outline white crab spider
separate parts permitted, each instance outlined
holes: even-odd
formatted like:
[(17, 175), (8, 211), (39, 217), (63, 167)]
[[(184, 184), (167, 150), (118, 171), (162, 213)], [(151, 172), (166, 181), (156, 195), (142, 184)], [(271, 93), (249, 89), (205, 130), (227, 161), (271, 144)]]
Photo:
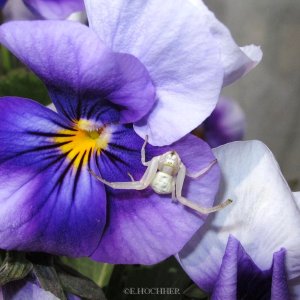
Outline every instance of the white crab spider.
[(129, 174), (132, 181), (130, 182), (109, 182), (97, 175), (91, 170), (88, 171), (101, 182), (115, 189), (130, 189), (141, 190), (145, 189), (150, 185), (155, 192), (159, 194), (172, 194), (172, 199), (178, 201), (182, 204), (202, 214), (208, 214), (219, 210), (233, 202), (229, 199), (219, 205), (209, 208), (205, 208), (189, 200), (182, 196), (182, 190), (185, 177), (186, 176), (193, 178), (197, 178), (208, 172), (217, 161), (218, 160), (214, 160), (206, 167), (193, 175), (186, 172), (186, 168), (176, 151), (169, 151), (159, 156), (153, 157), (150, 161), (146, 162), (145, 155), (145, 149), (148, 139), (147, 135), (141, 150), (141, 161), (144, 166), (147, 166), (145, 173), (139, 181), (135, 181), (133, 177)]

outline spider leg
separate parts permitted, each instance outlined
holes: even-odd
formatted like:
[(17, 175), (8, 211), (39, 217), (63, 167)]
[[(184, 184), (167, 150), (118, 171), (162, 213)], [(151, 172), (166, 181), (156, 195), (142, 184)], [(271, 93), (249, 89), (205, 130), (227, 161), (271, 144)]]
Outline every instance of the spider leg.
[(142, 190), (148, 187), (152, 181), (157, 171), (158, 163), (158, 157), (154, 157), (149, 163), (150, 163), (144, 174), (140, 180), (139, 181), (123, 182), (110, 182), (104, 179), (96, 174), (91, 170), (88, 171), (98, 180), (114, 189), (127, 189)]
[(227, 206), (233, 202), (231, 199), (228, 199), (220, 204), (219, 205), (208, 208), (207, 208), (200, 206), (193, 202), (181, 196), (177, 198), (180, 203), (202, 214), (207, 214), (218, 211), (222, 209)]
[(176, 197), (179, 202), (184, 205), (202, 214), (207, 214), (218, 211), (225, 207), (231, 203), (233, 201), (229, 199), (219, 205), (208, 208), (203, 207), (189, 200), (182, 196), (182, 190), (185, 177), (186, 173), (186, 167), (182, 164), (181, 164), (177, 175), (176, 182)]
[(208, 166), (196, 173), (188, 173), (188, 171), (186, 175), (188, 176), (188, 177), (196, 179), (197, 178), (205, 174), (217, 163), (217, 159), (216, 159), (211, 162), (210, 163)]
[(177, 202), (176, 195), (176, 186), (174, 178), (172, 181), (172, 200), (173, 202)]
[(146, 135), (145, 138), (145, 140), (141, 150), (141, 162), (144, 166), (148, 166), (150, 162), (148, 161), (147, 163), (146, 160), (145, 148), (148, 142), (148, 135)]
[(127, 172), (127, 173), (130, 178), (133, 183), (135, 180), (133, 176), (130, 172)]

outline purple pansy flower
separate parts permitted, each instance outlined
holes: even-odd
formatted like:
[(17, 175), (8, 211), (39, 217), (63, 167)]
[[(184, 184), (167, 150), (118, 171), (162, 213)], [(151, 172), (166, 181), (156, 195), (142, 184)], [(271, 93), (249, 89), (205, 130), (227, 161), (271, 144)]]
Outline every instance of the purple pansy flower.
[(84, 4), (83, 0), (20, 0), (0, 1), (0, 8), (4, 8), (4, 14), (7, 20), (14, 19), (65, 19), (71, 15), (72, 13), (79, 12), (84, 10)]
[(295, 201), (295, 196), (290, 190), (280, 171), (278, 165), (269, 149), (262, 142), (250, 141), (230, 143), (215, 149), (214, 153), (218, 159), (223, 177), (223, 181), (219, 195), (220, 199), (224, 197), (231, 197), (234, 201), (231, 207), (212, 216), (183, 249), (179, 252), (178, 257), (182, 266), (199, 287), (211, 294), (213, 299), (231, 300), (238, 299), (261, 299), (284, 300), (289, 299), (289, 287), (295, 294), (297, 289), (297, 280), (300, 274), (300, 235), (299, 231), (300, 221), (300, 214)]
[(245, 115), (238, 103), (228, 98), (221, 97), (216, 107), (212, 113), (197, 130), (203, 135), (203, 139), (212, 147), (216, 147), (227, 143), (235, 141), (242, 140), (244, 136), (246, 124), (245, 119)]
[[(131, 55), (111, 52), (90, 28), (78, 23), (66, 21), (22, 21), (6, 23), (0, 27), (0, 41), (43, 80), (56, 107), (58, 114), (31, 100), (11, 97), (1, 98), (0, 139), (0, 248), (47, 252), (72, 256), (91, 256), (97, 260), (115, 263), (155, 263), (179, 251), (204, 222), (203, 217), (177, 203), (173, 203), (170, 196), (161, 196), (148, 189), (142, 191), (128, 190), (115, 190), (105, 187), (88, 172), (88, 168), (100, 173), (102, 177), (110, 181), (130, 181), (128, 171), (138, 180), (146, 169), (141, 163), (141, 150), (144, 140), (134, 132), (132, 125), (150, 111), (155, 100), (155, 90), (147, 71), (138, 59)], [(177, 151), (188, 170), (194, 173), (206, 167), (215, 159), (208, 145), (194, 136), (188, 135), (169, 147), (159, 148), (148, 145), (146, 149), (147, 159), (172, 149)], [(219, 174), (218, 166), (214, 165), (205, 175), (196, 180), (186, 179), (184, 196), (205, 206), (211, 206), (218, 188)]]
[(106, 1), (102, 0), (86, 0), (85, 3), (90, 27), (95, 31), (99, 38), (115, 51), (133, 54), (145, 65), (156, 88), (156, 102), (151, 111), (141, 120), (134, 124), (135, 131), (143, 137), (147, 134), (152, 145), (163, 145), (170, 144), (188, 133), (199, 125), (211, 114), (218, 100), (222, 86), (232, 83), (246, 73), (260, 61), (262, 55), (259, 47), (251, 46), (239, 48), (233, 40), (227, 28), (214, 17), (201, 0), (139, 0), (135, 1), (125, 0)]

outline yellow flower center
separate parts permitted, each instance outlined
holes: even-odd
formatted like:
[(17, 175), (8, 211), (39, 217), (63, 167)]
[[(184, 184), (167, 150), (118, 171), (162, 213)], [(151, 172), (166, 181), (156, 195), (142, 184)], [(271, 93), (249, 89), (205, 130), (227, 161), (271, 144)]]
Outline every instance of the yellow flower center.
[(73, 130), (65, 129), (59, 131), (54, 139), (54, 143), (60, 144), (60, 148), (61, 152), (67, 154), (68, 159), (73, 162), (73, 166), (77, 167), (86, 165), (90, 156), (96, 151), (99, 155), (102, 149), (106, 149), (110, 140), (111, 134), (110, 128), (107, 126), (100, 127), (88, 120), (82, 119), (74, 123)]

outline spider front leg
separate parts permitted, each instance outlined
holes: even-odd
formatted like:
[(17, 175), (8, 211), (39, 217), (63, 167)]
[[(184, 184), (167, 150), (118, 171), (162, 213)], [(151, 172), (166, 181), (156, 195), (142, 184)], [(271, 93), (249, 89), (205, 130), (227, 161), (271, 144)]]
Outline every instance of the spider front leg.
[(188, 176), (188, 177), (196, 179), (197, 178), (205, 174), (217, 163), (217, 159), (216, 159), (212, 161), (208, 166), (201, 170), (196, 173), (190, 173), (188, 171), (186, 175)]
[(202, 214), (207, 214), (218, 211), (233, 202), (229, 199), (219, 205), (208, 208), (203, 207), (189, 200), (182, 196), (182, 189), (186, 174), (186, 167), (181, 163), (178, 174), (177, 173), (176, 184), (176, 197), (179, 202), (184, 205)]
[(91, 170), (88, 171), (98, 180), (114, 189), (127, 189), (142, 190), (148, 187), (152, 181), (157, 171), (158, 165), (159, 157), (154, 157), (149, 163), (149, 165), (141, 179), (139, 181), (123, 182), (110, 182), (104, 179), (96, 174)]
[(146, 158), (145, 149), (148, 142), (148, 135), (146, 135), (145, 138), (145, 140), (141, 149), (141, 162), (144, 166), (148, 166), (151, 161), (146, 162)]

